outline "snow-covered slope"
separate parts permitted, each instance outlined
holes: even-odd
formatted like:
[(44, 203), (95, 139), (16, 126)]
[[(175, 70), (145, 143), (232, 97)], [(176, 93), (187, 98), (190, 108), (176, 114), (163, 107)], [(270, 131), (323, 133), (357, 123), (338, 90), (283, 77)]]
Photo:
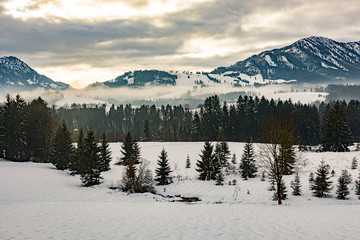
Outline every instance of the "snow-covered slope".
[[(78, 176), (71, 176), (64, 171), (57, 171), (51, 164), (17, 163), (0, 160), (0, 239), (180, 239), (357, 239), (360, 233), (358, 226), (360, 211), (360, 202), (354, 194), (354, 180), (358, 178), (359, 170), (349, 170), (352, 158), (360, 156), (358, 152), (336, 153), (305, 153), (301, 159), (300, 174), (303, 196), (291, 196), (290, 182), (294, 176), (285, 176), (289, 199), (284, 201), (282, 206), (278, 206), (271, 199), (273, 193), (267, 190), (269, 184), (257, 178), (244, 181), (237, 175), (226, 176), (226, 182), (236, 179), (237, 185), (216, 186), (214, 181), (204, 182), (197, 180), (196, 161), (203, 146), (202, 142), (182, 143), (153, 142), (155, 143), (140, 143), (142, 156), (150, 162), (150, 169), (154, 171), (158, 156), (162, 148), (168, 151), (169, 159), (176, 180), (166, 187), (156, 186), (157, 191), (164, 195), (179, 195), (190, 197), (199, 197), (202, 201), (192, 204), (170, 202), (176, 198), (164, 198), (158, 195), (146, 194), (128, 194), (107, 188), (117, 185), (123, 173), (123, 167), (112, 165), (111, 170), (103, 174), (104, 180), (102, 184), (89, 188), (80, 187), (80, 180)], [(352, 175), (353, 181), (349, 186), (351, 193), (348, 200), (336, 200), (334, 188), (328, 198), (320, 199), (312, 196), (308, 188), (308, 177), (310, 172), (316, 169), (321, 160), (325, 160), (335, 171), (335, 175), (332, 179), (335, 185), (342, 169), (348, 169)], [(239, 160), (244, 143), (229, 143), (231, 152), (236, 154)], [(120, 157), (120, 143), (112, 143), (113, 163)], [(191, 169), (185, 169), (185, 161), (188, 153), (191, 161)]]
[(56, 82), (45, 76), (38, 73), (26, 64), (26, 63), (15, 57), (12, 56), (8, 57), (0, 57), (0, 86), (3, 88), (18, 90), (24, 90), (36, 88), (55, 89), (65, 89), (69, 87), (69, 85), (61, 82)]
[(314, 36), (302, 39), (288, 46), (278, 49), (263, 52), (257, 55), (254, 55), (245, 60), (228, 67), (223, 67), (215, 69), (212, 73), (223, 74), (227, 72), (233, 72), (244, 73), (250, 76), (260, 75), (266, 79), (276, 79), (297, 80), (297, 82), (312, 82), (329, 81), (360, 80), (360, 42), (347, 42), (349, 43), (338, 42), (327, 38)]

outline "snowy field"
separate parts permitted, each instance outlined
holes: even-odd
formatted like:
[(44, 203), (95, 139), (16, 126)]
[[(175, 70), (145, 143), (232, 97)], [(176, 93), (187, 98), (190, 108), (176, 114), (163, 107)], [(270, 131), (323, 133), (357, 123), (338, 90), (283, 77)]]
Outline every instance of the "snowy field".
[[(173, 184), (163, 187), (156, 187), (157, 191), (163, 195), (180, 195), (184, 197), (198, 197), (202, 200), (196, 203), (188, 204), (180, 202), (172, 202), (175, 198), (164, 198), (158, 195), (148, 194), (128, 194), (109, 189), (110, 186), (117, 185), (122, 175), (123, 167), (111, 165), (112, 170), (104, 173), (104, 180), (102, 184), (91, 188), (80, 187), (79, 176), (70, 176), (67, 172), (57, 171), (51, 164), (19, 163), (0, 160), (0, 239), (357, 239), (360, 234), (359, 224), (360, 218), (360, 202), (354, 194), (354, 181), (358, 178), (359, 170), (350, 170), (351, 161), (354, 156), (360, 159), (360, 152), (334, 153), (304, 153), (300, 160), (301, 166), (300, 173), (303, 195), (298, 197), (291, 195), (290, 182), (295, 176), (285, 176), (289, 199), (283, 201), (283, 205), (279, 206), (271, 200), (273, 192), (267, 190), (269, 183), (260, 181), (260, 177), (243, 182), (238, 175), (228, 175), (224, 186), (216, 186), (214, 181), (206, 182), (198, 181), (195, 168), (198, 155), (203, 147), (203, 143), (157, 143), (140, 143), (142, 157), (151, 162), (150, 166), (153, 171), (156, 167), (157, 157), (163, 147), (167, 151), (175, 179)], [(342, 169), (348, 169), (352, 176), (353, 181), (349, 186), (351, 193), (348, 200), (336, 200), (335, 187), (328, 198), (320, 199), (312, 196), (308, 188), (308, 178), (310, 171), (315, 171), (321, 160), (325, 160), (336, 173), (332, 179), (335, 186)], [(239, 162), (244, 143), (229, 143), (231, 152), (236, 154)], [(120, 143), (112, 143), (113, 163), (120, 157)], [(185, 161), (188, 153), (191, 161), (191, 169), (185, 169)], [(232, 179), (237, 179), (237, 185), (227, 185)]]

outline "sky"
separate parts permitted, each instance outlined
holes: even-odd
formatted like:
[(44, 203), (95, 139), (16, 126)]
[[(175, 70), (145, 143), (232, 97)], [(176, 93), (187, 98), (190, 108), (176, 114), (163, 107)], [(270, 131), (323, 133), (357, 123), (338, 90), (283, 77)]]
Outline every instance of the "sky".
[(0, 0), (0, 56), (16, 56), (40, 73), (55, 80), (71, 84), (74, 88), (81, 88), (91, 83), (109, 80), (128, 71), (151, 69), (185, 71), (210, 71), (217, 67), (230, 65), (265, 50), (282, 47), (309, 36), (321, 36), (344, 42), (360, 41), (360, 0), (217, 0), (61, 0)]

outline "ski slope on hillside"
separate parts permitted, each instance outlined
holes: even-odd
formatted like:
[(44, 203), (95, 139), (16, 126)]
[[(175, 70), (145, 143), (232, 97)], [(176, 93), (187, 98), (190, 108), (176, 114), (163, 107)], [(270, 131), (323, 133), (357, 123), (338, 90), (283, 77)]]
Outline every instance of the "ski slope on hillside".
[[(202, 142), (183, 143), (154, 142), (150, 143), (140, 143), (142, 157), (151, 162), (150, 167), (154, 172), (158, 155), (163, 147), (167, 151), (175, 179), (173, 183), (165, 187), (157, 186), (157, 191), (163, 195), (179, 195), (187, 197), (199, 197), (202, 201), (191, 204), (170, 201), (174, 200), (151, 194), (127, 194), (108, 188), (117, 185), (122, 176), (123, 166), (112, 166), (111, 170), (103, 174), (104, 179), (102, 184), (89, 188), (80, 187), (79, 176), (70, 176), (66, 171), (57, 171), (51, 164), (19, 163), (0, 160), (0, 239), (356, 239), (360, 233), (358, 222), (360, 218), (360, 202), (354, 194), (354, 180), (358, 178), (359, 170), (350, 170), (352, 157), (360, 158), (360, 152), (334, 153), (303, 153), (300, 162), (300, 173), (303, 195), (298, 197), (291, 196), (290, 182), (295, 176), (285, 176), (289, 199), (279, 206), (271, 200), (273, 192), (267, 190), (269, 185), (267, 181), (263, 182), (258, 178), (243, 181), (238, 175), (227, 176), (225, 183), (237, 179), (237, 185), (216, 186), (214, 181), (204, 182), (197, 180), (196, 161), (203, 146)], [(325, 160), (335, 171), (335, 175), (332, 179), (335, 185), (342, 169), (348, 169), (352, 175), (353, 181), (349, 186), (351, 193), (348, 201), (337, 200), (335, 196), (335, 187), (328, 198), (320, 199), (312, 196), (308, 188), (308, 178), (310, 171), (315, 171), (321, 160)], [(236, 154), (239, 163), (244, 143), (229, 143), (231, 152)], [(120, 143), (112, 143), (113, 163), (120, 157)], [(191, 169), (185, 169), (185, 161), (188, 153), (191, 161)], [(260, 148), (255, 144), (257, 153)]]

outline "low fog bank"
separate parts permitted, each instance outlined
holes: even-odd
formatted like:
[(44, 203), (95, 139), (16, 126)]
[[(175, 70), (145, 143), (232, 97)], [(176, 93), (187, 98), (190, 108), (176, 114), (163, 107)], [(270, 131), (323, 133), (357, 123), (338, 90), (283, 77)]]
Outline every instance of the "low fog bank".
[[(192, 109), (197, 107), (209, 96), (217, 94), (222, 101), (235, 101), (241, 95), (257, 96), (259, 97), (264, 96), (269, 99), (271, 98), (285, 100), (290, 98), (294, 98), (293, 102), (299, 102), (307, 103), (324, 100), (326, 96), (320, 96), (315, 92), (320, 90), (313, 87), (292, 84), (288, 85), (276, 84), (278, 85), (269, 85), (257, 87), (201, 86), (157, 86), (135, 87), (127, 87), (111, 88), (102, 85), (83, 89), (69, 89), (61, 91), (53, 90), (47, 90), (40, 88), (34, 90), (15, 92), (10, 95), (15, 96), (18, 92), (27, 102), (40, 96), (50, 105), (56, 105), (57, 107), (70, 106), (73, 104), (101, 105), (105, 104), (109, 106), (113, 104), (117, 105), (124, 104), (131, 104), (135, 106), (139, 106), (143, 104), (150, 105), (154, 104), (158, 106), (169, 104), (172, 105), (183, 105)], [(0, 97), (5, 101), (6, 92), (0, 92)], [(306, 90), (307, 94), (303, 94)]]

